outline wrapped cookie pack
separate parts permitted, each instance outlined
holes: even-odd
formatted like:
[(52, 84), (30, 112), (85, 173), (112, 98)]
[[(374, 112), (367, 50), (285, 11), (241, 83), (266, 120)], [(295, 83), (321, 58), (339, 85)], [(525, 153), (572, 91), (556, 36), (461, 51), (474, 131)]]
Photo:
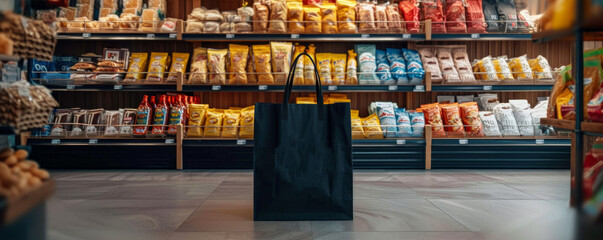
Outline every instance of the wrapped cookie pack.
[(209, 77), (209, 84), (226, 84), (226, 59), (228, 51), (227, 49), (207, 49), (208, 59), (208, 64), (207, 62)]
[(286, 0), (270, 0), (270, 17), (269, 32), (276, 33), (283, 33), (287, 32), (286, 22), (287, 20), (287, 9)]
[(434, 48), (428, 47), (421, 47), (417, 49), (421, 56), (421, 60), (423, 64), (425, 71), (431, 73), (431, 78), (432, 82), (438, 83), (443, 81), (443, 79), (441, 71), (438, 62), (438, 60), (434, 52)]
[(270, 45), (271, 47), (272, 65), (273, 74), (275, 83), (284, 85), (286, 83), (288, 74), (289, 74), (291, 63), (291, 58), (293, 50), (293, 44), (290, 42), (271, 42)]
[(208, 73), (207, 66), (207, 48), (195, 48), (194, 50), (192, 62), (190, 70), (190, 73), (187, 84), (196, 84), (207, 83), (207, 71)]

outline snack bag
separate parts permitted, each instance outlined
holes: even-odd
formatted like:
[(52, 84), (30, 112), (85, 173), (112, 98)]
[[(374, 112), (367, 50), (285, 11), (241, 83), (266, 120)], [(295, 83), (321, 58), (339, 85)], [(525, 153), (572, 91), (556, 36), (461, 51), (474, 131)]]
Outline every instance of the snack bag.
[(253, 45), (253, 51), (255, 67), (256, 72), (258, 81), (257, 84), (262, 85), (270, 85), (275, 83), (273, 77), (271, 67), (271, 56), (270, 45)]
[(388, 60), (390, 64), (390, 69), (393, 79), (397, 81), (397, 84), (408, 84), (408, 80), (406, 70), (406, 64), (404, 59), (402, 55), (402, 50), (398, 49), (388, 48), (386, 50), (386, 55)]
[[(490, 32), (498, 32), (500, 31), (498, 14), (496, 0), (482, 0), (482, 2), (483, 14), (486, 20), (487, 27), (487, 31)], [(501, 24), (505, 25), (505, 22)]]
[(176, 82), (178, 78), (178, 73), (184, 74), (184, 71), (185, 73), (187, 67), (190, 54), (188, 53), (172, 53), (172, 63), (167, 80), (169, 82)]
[[(516, 8), (513, 0), (497, 0), (496, 3), (497, 3), (497, 7), (499, 18), (506, 26), (508, 32), (518, 31), (517, 16), (517, 10)], [(563, 20), (567, 22), (569, 21), (565, 20)]]
[(360, 71), (358, 74), (359, 84), (378, 84), (379, 82), (375, 72), (377, 68), (376, 63), (376, 49), (375, 45), (371, 44), (356, 44), (355, 49), (358, 54), (358, 63)]
[[(311, 97), (297, 97), (296, 100), (296, 104), (316, 104), (316, 99)], [(325, 100), (326, 102), (326, 99)]]
[(362, 119), (357, 116), (351, 116), (352, 137), (354, 139), (361, 139), (365, 137), (365, 135), (362, 124)]
[(322, 84), (333, 84), (333, 82), (331, 78), (331, 54), (329, 53), (317, 53), (316, 56), (319, 75), (321, 79)]
[(367, 138), (376, 139), (382, 139), (383, 137), (383, 130), (382, 132), (380, 125), (379, 118), (376, 114), (372, 114), (365, 118), (362, 118), (362, 125), (364, 132), (367, 137)]
[(151, 54), (151, 58), (150, 58), (148, 70), (149, 72), (147, 76), (147, 81), (160, 82), (164, 80), (165, 75), (165, 71), (168, 64), (168, 57), (169, 59), (168, 53), (164, 53), (152, 52)]
[(425, 71), (421, 62), (420, 54), (415, 50), (407, 49), (403, 48), (402, 51), (406, 64), (408, 77), (410, 81), (410, 84), (420, 84), (423, 82), (423, 78), (425, 74)]
[(191, 65), (190, 73), (188, 81), (188, 84), (194, 84), (207, 83), (207, 48), (194, 48), (193, 61)]
[(301, 0), (288, 0), (287, 3), (288, 19), (289, 23), (288, 24), (289, 28), (288, 29), (290, 33), (302, 33), (305, 31), (305, 27), (303, 22), (304, 18), (303, 8), (303, 4)]
[(393, 111), (395, 111), (397, 130), (397, 134), (396, 137), (409, 137), (413, 135), (412, 133), (412, 129), (409, 114), (402, 108), (397, 108)]
[(511, 58), (509, 62), (509, 66), (515, 78), (519, 80), (533, 79), (533, 75), (528, 61), (527, 60), (527, 55), (524, 55), (519, 57), (513, 58)]
[(318, 65), (316, 61), (315, 52), (316, 46), (315, 48), (314, 44), (310, 44), (306, 50), (306, 53), (311, 56), (311, 59), (306, 56), (302, 57), (304, 58), (304, 80), (305, 84), (310, 85), (314, 85), (316, 80), (314, 65), (312, 62), (313, 60)]
[(439, 48), (437, 49), (436, 50), (436, 55), (442, 74), (442, 76), (446, 83), (456, 83), (461, 82), (458, 72), (456, 70), (452, 56), (451, 49), (449, 48)]
[(356, 53), (355, 53), (353, 49), (352, 50), (348, 50), (348, 58), (347, 63), (345, 84), (351, 85), (352, 84), (358, 84), (357, 69)]
[(588, 119), (588, 106), (587, 104), (591, 99), (594, 94), (599, 91), (602, 83), (602, 76), (603, 70), (601, 67), (601, 61), (598, 57), (593, 59), (589, 59), (585, 60), (584, 67), (584, 80), (583, 97), (584, 107), (583, 111), (586, 119)]
[(209, 81), (210, 84), (226, 84), (226, 58), (228, 53), (228, 49), (208, 49), (208, 59)]
[(404, 17), (404, 21), (406, 22), (406, 31), (409, 33), (417, 33), (420, 31), (419, 14), (420, 13), (417, 0), (404, 0), (399, 2), (399, 6), (400, 10)]
[(387, 4), (378, 4), (374, 5), (374, 12), (375, 24), (377, 28), (377, 31), (382, 32), (388, 32), (388, 26), (386, 8), (387, 10)]
[(432, 22), (431, 27), (433, 33), (446, 33), (446, 30), (442, 4), (440, 0), (433, 1), (425, 1), (421, 2), (423, 12), (421, 21), (429, 20), (433, 21)]
[(356, 34), (357, 30), (355, 22), (356, 18), (356, 14), (355, 10), (356, 6), (356, 0), (338, 0), (336, 3), (337, 7), (338, 29), (340, 34)]
[(398, 7), (396, 4), (388, 4), (387, 6), (386, 4), (387, 23), (390, 31), (393, 32), (399, 32), (397, 33), (405, 32), (405, 30), (402, 22), (404, 21), (403, 18), (400, 14)]
[(445, 129), (451, 135), (464, 135), (464, 129), (458, 105), (458, 103), (453, 103), (449, 104), (444, 104), (440, 105), (441, 107), (444, 121), (447, 126)]
[(497, 72), (493, 62), (491, 56), (488, 56), (484, 58), (477, 64), (480, 66), (480, 71), (483, 72), (482, 76), (482, 80), (485, 81), (500, 81), (498, 78)]
[(303, 6), (304, 14), (304, 20), (306, 23), (306, 33), (321, 33), (322, 31), (322, 24), (321, 11), (320, 7), (312, 6)]
[(522, 136), (534, 136), (534, 130), (532, 121), (530, 104), (525, 100), (509, 100), (509, 104), (511, 105), (515, 119), (517, 123), (519, 131)]
[(469, 60), (469, 58), (465, 49), (463, 48), (454, 48), (456, 49), (452, 49), (452, 58), (453, 56), (455, 66), (460, 78), (461, 82), (466, 83), (472, 83), (476, 82), (476, 79), (473, 73), (472, 66)]
[(571, 72), (571, 66), (561, 68), (561, 73), (557, 76), (550, 95), (547, 110), (547, 118), (557, 118), (556, 111), (556, 101), (559, 95), (566, 89), (568, 85), (572, 85), (571, 77), (568, 72)]
[(254, 114), (255, 106), (250, 106), (245, 108), (241, 109), (240, 128), (239, 137), (242, 138), (253, 138), (254, 132)]
[(346, 54), (331, 54), (332, 60), (332, 80), (334, 84), (342, 85), (346, 83), (345, 81), (346, 71)]
[(204, 133), (204, 137), (220, 137), (221, 132), (221, 128), (224, 116), (224, 110), (212, 109), (208, 109), (206, 113), (205, 128)]
[(486, 94), (480, 94), (479, 97), (481, 105), (480, 109), (487, 111), (493, 111), (494, 107), (499, 104), (498, 96), (497, 94), (493, 94), (490, 93)]
[(396, 116), (394, 110), (394, 106), (390, 103), (378, 102), (377, 105), (377, 113), (379, 117), (379, 121), (381, 125), (382, 128), (385, 132), (386, 137), (390, 138), (396, 136), (397, 132)]
[(535, 79), (539, 80), (548, 79), (553, 79), (552, 74), (552, 70), (548, 63), (547, 59), (540, 55), (535, 59), (532, 59), (528, 60), (529, 65), (535, 76)]
[(430, 72), (431, 74), (431, 81), (437, 83), (442, 82), (443, 79), (437, 59), (432, 48), (423, 48), (417, 49), (421, 56), (421, 60), (423, 64), (425, 71), (426, 72)]
[(380, 82), (380, 84), (394, 84), (396, 83), (392, 76), (390, 72), (390, 66), (386, 56), (386, 52), (382, 50), (376, 50), (376, 55), (377, 69), (376, 74)]
[(482, 7), (482, 0), (466, 0), (466, 17), (468, 32), (475, 33), (486, 33), (485, 25), (486, 27), (485, 19)]
[(464, 1), (460, 0), (446, 0), (446, 26), (448, 33), (466, 33), (467, 29), (465, 15), (465, 5)]
[(249, 47), (245, 45), (229, 44), (230, 64), (230, 70), (231, 74), (228, 83), (231, 84), (246, 84), (248, 83), (247, 79), (246, 70), (249, 48)]
[(333, 3), (323, 3), (321, 7), (322, 17), (322, 32), (326, 34), (333, 34), (337, 33), (337, 6)]
[(370, 2), (362, 2), (357, 5), (358, 12), (359, 30), (362, 32), (367, 32), (374, 31), (376, 28), (375, 22), (374, 7), (374, 3)]
[(274, 33), (283, 33), (287, 32), (286, 24), (285, 23), (287, 20), (287, 7), (286, 0), (270, 0), (270, 17), (269, 32)]
[(225, 138), (236, 138), (239, 131), (239, 123), (241, 114), (241, 110), (230, 110), (230, 109), (224, 111), (224, 116), (223, 123), (222, 132), (221, 136)]
[(469, 136), (483, 136), (482, 127), (482, 123), (480, 119), (478, 106), (476, 102), (465, 102), (459, 104), (462, 119), (462, 123), (467, 126), (465, 126), (465, 130)]
[(515, 117), (514, 116), (512, 108), (509, 103), (501, 103), (494, 107), (494, 113), (495, 115), (503, 136), (519, 136), (520, 134)]
[(431, 125), (432, 129), (432, 134), (435, 135), (445, 135), (441, 113), (441, 109), (439, 105), (440, 104), (434, 103), (436, 104), (427, 104), (421, 105), (421, 109), (424, 115), (426, 123)]
[(287, 80), (288, 75), (290, 70), (293, 45), (291, 42), (271, 42), (270, 44), (271, 48), (273, 76), (276, 84), (280, 84), (285, 85)]
[(424, 132), (425, 122), (424, 114), (421, 112), (412, 111), (408, 112), (408, 116), (409, 114), (412, 130), (412, 135), (415, 137), (422, 137)]
[[(293, 83), (295, 85), (303, 85), (304, 83), (304, 57), (303, 56), (301, 60), (300, 58), (297, 62), (294, 74)], [(297, 43), (295, 43), (295, 50), (293, 55), (293, 59), (296, 59), (299, 55), (305, 51), (306, 47)]]
[(509, 67), (506, 60), (506, 57), (502, 56), (504, 57), (495, 58), (492, 62), (493, 62), (498, 79), (502, 80), (506, 80), (513, 79), (513, 76)]
[(128, 72), (124, 80), (124, 82), (135, 82), (139, 80), (143, 79), (146, 70), (148, 57), (148, 53), (132, 53), (130, 57), (130, 60)]
[(253, 46), (249, 46), (250, 50), (249, 51), (247, 63), (246, 72), (248, 83), (249, 84), (257, 84), (257, 77), (255, 68), (253, 50)]
[(253, 28), (254, 32), (259, 33), (265, 33), (268, 26), (269, 10), (268, 6), (260, 2), (255, 2), (253, 5), (254, 12), (253, 19)]
[(209, 104), (189, 104), (189, 116), (187, 136), (190, 137), (203, 137), (203, 130), (202, 126), (204, 125), (205, 116), (208, 108), (209, 108)]
[(495, 116), (493, 112), (489, 111), (480, 111), (479, 113), (480, 119), (483, 125), (483, 131), (484, 135), (489, 137), (492, 136), (501, 136), (501, 133)]

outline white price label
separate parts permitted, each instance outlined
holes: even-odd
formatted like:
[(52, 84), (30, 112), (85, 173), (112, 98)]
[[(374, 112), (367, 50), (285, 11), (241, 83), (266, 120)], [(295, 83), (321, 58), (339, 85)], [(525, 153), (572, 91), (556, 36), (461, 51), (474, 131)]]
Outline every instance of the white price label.
[(336, 91), (337, 90), (337, 86), (328, 86), (328, 90), (331, 91)]
[(171, 33), (170, 35), (169, 33), (169, 38), (172, 39), (176, 39), (177, 38), (177, 34), (175, 33)]
[(411, 38), (411, 34), (403, 34), (402, 37), (404, 39), (410, 39)]
[(401, 145), (402, 145), (406, 144), (406, 140), (402, 139), (398, 139), (396, 142), (396, 144)]
[(119, 90), (123, 89), (123, 85), (114, 85), (114, 90)]
[(155, 38), (155, 34), (150, 33), (146, 35), (146, 38), (149, 39), (154, 39)]
[(394, 85), (393, 86), (389, 86), (388, 89), (390, 91), (394, 91), (398, 90), (398, 86)]
[(416, 85), (413, 90), (415, 92), (424, 92), (425, 90), (425, 86), (423, 85)]
[(473, 39), (477, 39), (480, 38), (480, 34), (471, 34), (471, 38)]
[(51, 142), (51, 144), (60, 144), (61, 140), (59, 139), (52, 139)]
[(173, 144), (174, 143), (174, 139), (165, 139), (165, 144)]
[(544, 144), (544, 139), (536, 139), (535, 142), (537, 144)]
[(363, 34), (362, 33), (361, 38), (366, 39), (370, 37), (370, 35), (368, 34)]
[(89, 33), (83, 33), (82, 36), (84, 38), (90, 38), (91, 36), (91, 34)]
[(236, 37), (235, 36), (234, 34), (226, 34), (226, 38), (228, 39), (232, 39)]
[(246, 144), (246, 140), (237, 140), (236, 144), (239, 145), (245, 145)]
[(259, 85), (258, 88), (258, 90), (263, 91), (268, 89), (268, 86), (266, 85)]
[(75, 85), (68, 85), (66, 86), (67, 90), (74, 90), (75, 89)]
[(489, 91), (492, 90), (493, 87), (491, 86), (483, 86), (483, 90), (485, 91)]
[(291, 39), (299, 39), (300, 35), (298, 34), (291, 34)]
[(97, 144), (98, 143), (98, 139), (89, 139), (89, 144)]
[(219, 85), (213, 85), (212, 88), (213, 91), (217, 91), (221, 90), (221, 86)]
[(468, 139), (459, 139), (459, 144), (463, 145), (468, 144)]

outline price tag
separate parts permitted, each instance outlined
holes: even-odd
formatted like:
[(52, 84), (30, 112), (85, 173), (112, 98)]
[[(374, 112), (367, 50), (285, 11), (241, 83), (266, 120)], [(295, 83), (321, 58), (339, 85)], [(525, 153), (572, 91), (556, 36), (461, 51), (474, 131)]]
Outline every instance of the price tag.
[(328, 90), (331, 91), (336, 91), (337, 90), (337, 86), (328, 86)]
[(82, 36), (84, 38), (90, 38), (91, 36), (91, 34), (89, 33), (83, 33)]
[(172, 39), (176, 39), (177, 38), (177, 34), (175, 33), (171, 33), (170, 35), (169, 33), (169, 38)]
[(212, 88), (213, 91), (217, 91), (221, 90), (221, 86), (219, 85), (213, 85)]
[(370, 35), (368, 34), (363, 34), (362, 33), (361, 38), (366, 39), (370, 37)]
[(174, 139), (165, 139), (165, 144), (173, 144), (174, 143)]
[(300, 35), (298, 34), (291, 34), (291, 39), (299, 39)]
[(473, 39), (477, 39), (480, 38), (480, 34), (471, 34), (471, 38)]
[(67, 90), (74, 90), (75, 89), (75, 85), (68, 85), (66, 86)]
[(537, 144), (544, 144), (544, 139), (536, 139), (535, 142)]
[(268, 89), (268, 86), (266, 85), (259, 85), (258, 88), (258, 90), (263, 91)]
[(98, 139), (89, 139), (89, 144), (97, 144), (98, 143)]
[(485, 91), (489, 91), (492, 90), (492, 86), (483, 86), (483, 90)]
[(149, 39), (154, 39), (155, 38), (155, 34), (150, 33), (146, 35), (146, 38)]
[(114, 85), (114, 90), (119, 90), (123, 89), (123, 85)]
[(233, 34), (226, 34), (226, 38), (228, 39), (232, 39), (236, 36)]
[(245, 145), (246, 144), (246, 140), (237, 140), (236, 144), (239, 145)]
[(406, 140), (402, 139), (398, 139), (396, 142), (396, 144), (401, 145), (402, 145), (406, 144)]
[(51, 142), (51, 144), (60, 144), (61, 140), (59, 139), (52, 139)]
[(389, 86), (388, 89), (390, 91), (394, 91), (398, 90), (398, 86), (394, 85), (393, 86)]
[(411, 34), (403, 34), (402, 37), (404, 39), (410, 39), (411, 38)]
[(416, 85), (413, 90), (415, 92), (424, 92), (425, 90), (425, 86), (423, 85)]
[(459, 144), (463, 145), (468, 144), (468, 139), (459, 139)]

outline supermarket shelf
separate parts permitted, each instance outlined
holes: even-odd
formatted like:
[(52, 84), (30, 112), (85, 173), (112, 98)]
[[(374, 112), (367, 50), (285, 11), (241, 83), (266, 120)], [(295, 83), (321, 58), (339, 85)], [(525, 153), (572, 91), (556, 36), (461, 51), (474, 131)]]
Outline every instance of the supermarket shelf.
[(588, 134), (603, 134), (603, 123), (597, 122), (582, 122), (581, 125), (582, 131)]
[(467, 146), (482, 146), (486, 145), (505, 146), (526, 146), (530, 145), (547, 146), (570, 146), (570, 138), (552, 138), (544, 136), (542, 137), (511, 137), (489, 138), (432, 138), (432, 146), (458, 146), (462, 145)]
[(50, 179), (45, 181), (37, 188), (24, 193), (16, 197), (12, 198), (0, 198), (0, 228), (1, 228), (10, 224), (14, 221), (18, 219), (40, 205), (41, 205), (54, 193), (55, 189), (55, 181), (52, 179)]
[(210, 146), (232, 147), (253, 147), (254, 143), (252, 139), (215, 139), (195, 138), (183, 138), (183, 146), (205, 146), (212, 147)]
[(19, 61), (20, 59), (20, 57), (11, 55), (8, 55), (0, 54), (0, 61)]
[(525, 84), (511, 85), (504, 84), (484, 85), (440, 85), (432, 84), (432, 92), (469, 92), (492, 91), (512, 91), (516, 92), (521, 91), (551, 91), (553, 84), (543, 84), (529, 85)]
[(27, 145), (51, 145), (74, 146), (96, 145), (107, 146), (130, 146), (134, 145), (141, 146), (174, 146), (176, 145), (174, 137), (163, 138), (159, 137), (155, 138), (136, 138), (132, 137), (116, 138), (108, 138), (104, 137), (94, 138), (72, 138), (50, 137), (30, 137), (27, 141)]
[(120, 32), (108, 33), (100, 33), (94, 32), (80, 33), (62, 32), (57, 34), (57, 39), (62, 40), (178, 40), (178, 34), (173, 32), (171, 33), (154, 33), (142, 32), (124, 33)]
[(228, 34), (222, 33), (218, 34), (196, 33), (182, 33), (182, 39), (188, 41), (226, 41), (224, 40), (233, 41), (314, 41), (328, 42), (351, 41), (367, 41), (371, 42), (378, 41), (422, 41), (426, 39), (424, 34), (264, 34), (248, 33), (234, 34), (236, 33)]
[[(425, 85), (331, 85), (329, 86), (323, 86), (322, 91), (333, 91), (356, 92), (385, 92), (389, 91), (398, 92), (425, 92)], [(183, 91), (229, 91), (252, 92), (273, 91), (277, 91), (281, 92), (285, 90), (285, 85), (183, 85), (182, 87)], [(315, 86), (307, 85), (309, 86), (293, 86), (292, 91), (303, 92), (315, 92)]]
[(556, 119), (550, 118), (541, 118), (540, 123), (542, 125), (548, 125), (552, 126), (556, 128), (568, 130), (574, 130), (576, 125), (575, 126), (575, 121), (571, 120)]
[(473, 33), (457, 34), (453, 33), (439, 34), (435, 34), (431, 33), (431, 40), (438, 40), (442, 41), (455, 40), (462, 40), (473, 41), (477, 40), (494, 41), (511, 41), (528, 40), (526, 41), (532, 40), (532, 33), (508, 33), (510, 34), (502, 33)]
[(178, 87), (174, 84), (157, 84), (153, 85), (149, 84), (139, 85), (135, 85), (123, 84), (125, 85), (117, 84), (83, 84), (79, 85), (43, 85), (51, 90), (56, 91), (176, 91)]
[[(603, 23), (603, 17), (600, 13), (592, 15), (595, 16), (590, 19), (586, 19), (580, 29), (583, 35), (583, 41), (603, 41)], [(532, 39), (538, 42), (544, 42), (556, 40), (573, 41), (578, 30), (578, 26), (574, 26), (568, 29), (554, 30), (550, 30), (539, 32), (534, 33)]]

